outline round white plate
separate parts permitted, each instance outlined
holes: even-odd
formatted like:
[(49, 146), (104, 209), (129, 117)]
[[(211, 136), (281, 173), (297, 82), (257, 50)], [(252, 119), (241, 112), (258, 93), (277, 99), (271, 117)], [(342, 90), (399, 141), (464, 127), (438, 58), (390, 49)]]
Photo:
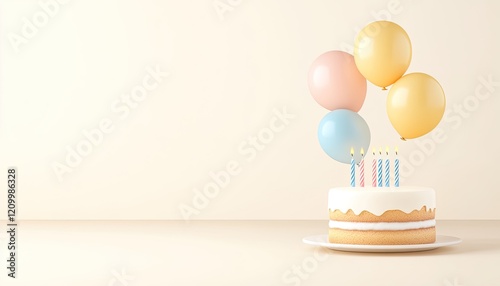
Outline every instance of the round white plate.
[(316, 235), (303, 238), (304, 243), (312, 245), (325, 247), (330, 249), (342, 251), (357, 252), (409, 252), (424, 251), (457, 244), (463, 241), (459, 238), (450, 236), (438, 235), (436, 236), (436, 240), (434, 243), (426, 244), (398, 245), (366, 245), (344, 244), (328, 243), (328, 234), (322, 234), (320, 235)]

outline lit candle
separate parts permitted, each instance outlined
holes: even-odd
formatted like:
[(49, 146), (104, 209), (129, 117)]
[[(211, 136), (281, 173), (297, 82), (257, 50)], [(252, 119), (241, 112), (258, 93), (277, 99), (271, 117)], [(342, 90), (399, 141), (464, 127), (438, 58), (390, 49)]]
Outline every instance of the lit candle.
[(386, 147), (386, 155), (387, 157), (385, 161), (385, 187), (389, 187), (390, 185), (390, 163), (388, 155), (389, 151), (389, 149), (390, 148)]
[(372, 187), (376, 187), (377, 185), (377, 169), (375, 155), (375, 148), (372, 149), (373, 154), (372, 167)]
[(380, 156), (378, 160), (378, 187), (382, 187), (382, 166), (381, 151), (381, 147), (379, 150), (379, 156)]
[(399, 164), (398, 153), (398, 149), (396, 146), (395, 151), (396, 155), (395, 164), (395, 187), (399, 187)]
[(354, 150), (355, 149), (351, 148), (351, 162), (350, 179), (351, 187), (355, 187), (355, 164), (353, 156), (354, 154)]
[(365, 186), (364, 179), (364, 150), (365, 149), (361, 148), (361, 155), (362, 157), (360, 163), (360, 186), (363, 187)]

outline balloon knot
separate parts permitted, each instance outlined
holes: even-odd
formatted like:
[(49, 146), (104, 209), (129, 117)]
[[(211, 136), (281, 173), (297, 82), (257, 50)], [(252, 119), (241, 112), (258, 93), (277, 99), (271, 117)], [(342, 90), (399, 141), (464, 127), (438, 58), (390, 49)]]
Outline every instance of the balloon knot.
[(403, 141), (405, 141), (407, 140), (403, 137), (399, 138)]
[(383, 87), (382, 90), (387, 90), (387, 88), (385, 87)]

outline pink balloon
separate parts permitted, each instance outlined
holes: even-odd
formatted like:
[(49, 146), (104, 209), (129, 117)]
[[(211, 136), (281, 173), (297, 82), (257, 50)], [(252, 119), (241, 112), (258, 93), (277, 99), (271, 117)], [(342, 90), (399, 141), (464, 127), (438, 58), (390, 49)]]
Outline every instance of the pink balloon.
[(308, 75), (308, 83), (310, 92), (315, 100), (322, 106), (328, 110), (343, 109), (348, 109), (357, 112), (362, 108), (366, 95), (367, 83), (365, 78), (361, 74), (357, 68), (353, 56), (343, 51), (329, 51), (319, 56), (311, 65)]

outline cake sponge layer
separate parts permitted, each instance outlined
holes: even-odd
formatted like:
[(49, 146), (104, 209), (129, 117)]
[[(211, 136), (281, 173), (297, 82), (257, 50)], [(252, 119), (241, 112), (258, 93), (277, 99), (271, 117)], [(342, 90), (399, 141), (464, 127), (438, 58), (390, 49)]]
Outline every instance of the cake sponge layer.
[(358, 222), (406, 222), (419, 221), (430, 220), (435, 218), (435, 209), (427, 209), (425, 205), (419, 210), (414, 210), (410, 213), (406, 213), (400, 210), (386, 210), (383, 214), (379, 216), (375, 215), (368, 211), (362, 211), (358, 216), (350, 209), (345, 213), (339, 210), (329, 211), (330, 220), (335, 221)]
[(436, 235), (435, 227), (428, 228), (407, 230), (395, 231), (369, 231), (347, 230), (332, 228), (329, 229), (329, 243), (351, 244), (374, 245), (394, 245), (417, 244), (435, 243)]

